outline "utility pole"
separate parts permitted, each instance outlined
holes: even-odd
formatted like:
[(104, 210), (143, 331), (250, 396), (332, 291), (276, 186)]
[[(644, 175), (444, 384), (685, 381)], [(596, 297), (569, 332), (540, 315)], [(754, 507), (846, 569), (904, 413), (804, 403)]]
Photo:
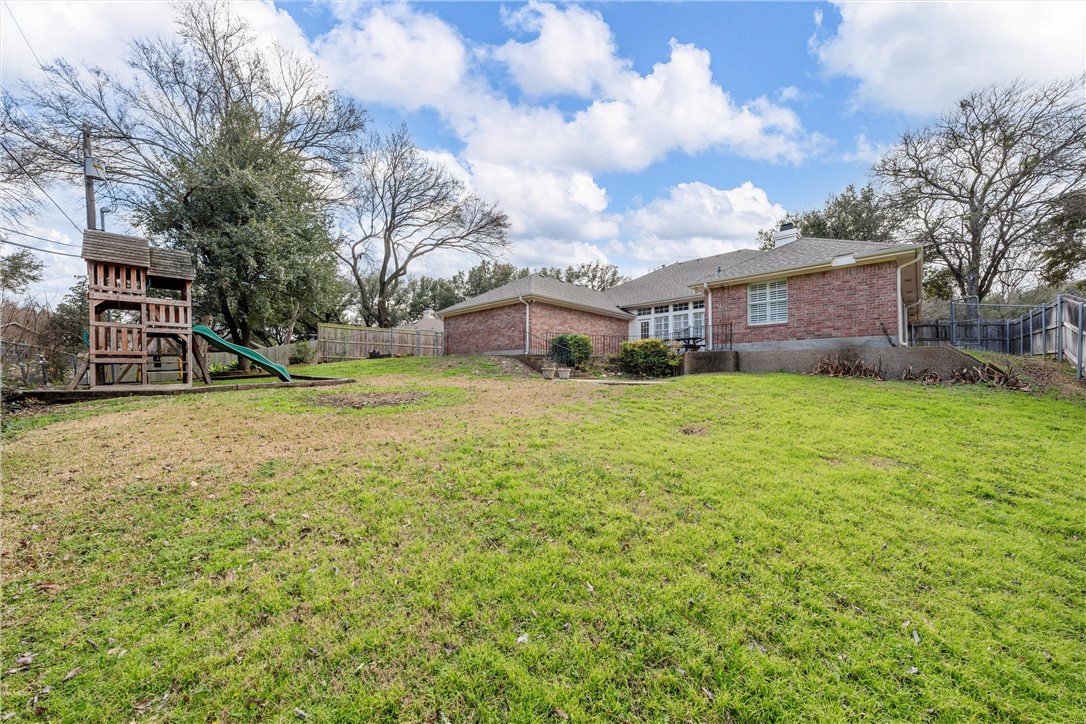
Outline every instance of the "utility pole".
[(92, 230), (96, 229), (96, 210), (94, 184), (94, 180), (86, 168), (86, 160), (92, 158), (90, 125), (85, 123), (82, 130), (83, 149), (85, 168), (85, 184), (86, 206), (87, 229)]

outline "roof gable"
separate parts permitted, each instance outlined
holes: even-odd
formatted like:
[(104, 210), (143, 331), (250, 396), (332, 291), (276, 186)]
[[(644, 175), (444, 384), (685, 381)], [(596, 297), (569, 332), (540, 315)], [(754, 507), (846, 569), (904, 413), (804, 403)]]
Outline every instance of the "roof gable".
[(146, 268), (150, 266), (149, 242), (144, 238), (87, 229), (83, 233), (83, 240), (81, 254), (82, 258), (88, 260)]
[(735, 251), (671, 264), (607, 290), (604, 294), (619, 307), (630, 307), (696, 296), (690, 286), (721, 269), (758, 254), (756, 249), (741, 249)]
[(441, 317), (518, 301), (522, 298), (541, 299), (561, 305), (578, 307), (614, 316), (631, 317), (602, 293), (586, 287), (572, 284), (534, 273), (444, 309), (438, 313)]
[(858, 262), (870, 257), (877, 257), (919, 250), (921, 246), (913, 244), (896, 244), (881, 242), (840, 240), (802, 237), (785, 245), (757, 253), (723, 269), (719, 274), (711, 274), (698, 282), (712, 285), (780, 272), (787, 276), (788, 272), (803, 273), (808, 269), (830, 266), (836, 257), (851, 256)]

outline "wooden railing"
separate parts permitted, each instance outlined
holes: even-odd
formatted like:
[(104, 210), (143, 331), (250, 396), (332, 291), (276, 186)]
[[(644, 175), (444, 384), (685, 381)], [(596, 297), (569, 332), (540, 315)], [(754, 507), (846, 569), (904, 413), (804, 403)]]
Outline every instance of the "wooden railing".
[(141, 295), (145, 293), (146, 283), (145, 269), (137, 267), (93, 261), (87, 261), (88, 285), (90, 290), (126, 294), (136, 294)]
[(144, 332), (141, 325), (135, 325), (112, 323), (96, 323), (91, 326), (92, 343), (91, 348), (97, 356), (114, 357), (142, 357), (144, 353)]
[(152, 327), (186, 328), (191, 327), (191, 304), (187, 301), (161, 300), (153, 300), (148, 299), (145, 303), (145, 326)]

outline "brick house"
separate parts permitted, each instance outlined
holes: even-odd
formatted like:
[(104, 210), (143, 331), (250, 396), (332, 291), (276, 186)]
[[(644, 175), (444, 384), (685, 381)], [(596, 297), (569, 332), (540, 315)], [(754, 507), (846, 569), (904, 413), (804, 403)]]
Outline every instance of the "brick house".
[(623, 339), (697, 339), (705, 349), (774, 349), (853, 346), (885, 346), (907, 343), (908, 322), (918, 318), (921, 295), (922, 249), (920, 245), (805, 238), (788, 223), (775, 236), (775, 248), (765, 251), (743, 250), (672, 264), (601, 293), (534, 274), (447, 308), (437, 314), (444, 320), (447, 354), (499, 353), (510, 354), (544, 351), (552, 334), (573, 332), (591, 335), (597, 352), (613, 353)]

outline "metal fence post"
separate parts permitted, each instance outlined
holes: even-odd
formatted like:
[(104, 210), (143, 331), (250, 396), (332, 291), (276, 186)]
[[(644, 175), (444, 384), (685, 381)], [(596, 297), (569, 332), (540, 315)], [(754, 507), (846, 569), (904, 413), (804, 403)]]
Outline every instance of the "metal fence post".
[(1086, 302), (1080, 302), (1078, 306), (1078, 329), (1077, 368), (1077, 379), (1083, 379), (1084, 362), (1083, 358), (1084, 348), (1083, 338), (1084, 334), (1084, 314), (1086, 314)]
[(956, 302), (952, 300), (950, 307), (950, 315), (951, 329), (950, 342), (952, 346), (957, 346), (956, 319)]
[(1056, 302), (1057, 307), (1056, 312), (1056, 344), (1057, 348), (1056, 352), (1058, 361), (1063, 361), (1063, 314), (1062, 295), (1057, 295)]
[(1041, 323), (1042, 345), (1042, 356), (1047, 356), (1047, 324), (1045, 312), (1047, 305), (1041, 305)]

